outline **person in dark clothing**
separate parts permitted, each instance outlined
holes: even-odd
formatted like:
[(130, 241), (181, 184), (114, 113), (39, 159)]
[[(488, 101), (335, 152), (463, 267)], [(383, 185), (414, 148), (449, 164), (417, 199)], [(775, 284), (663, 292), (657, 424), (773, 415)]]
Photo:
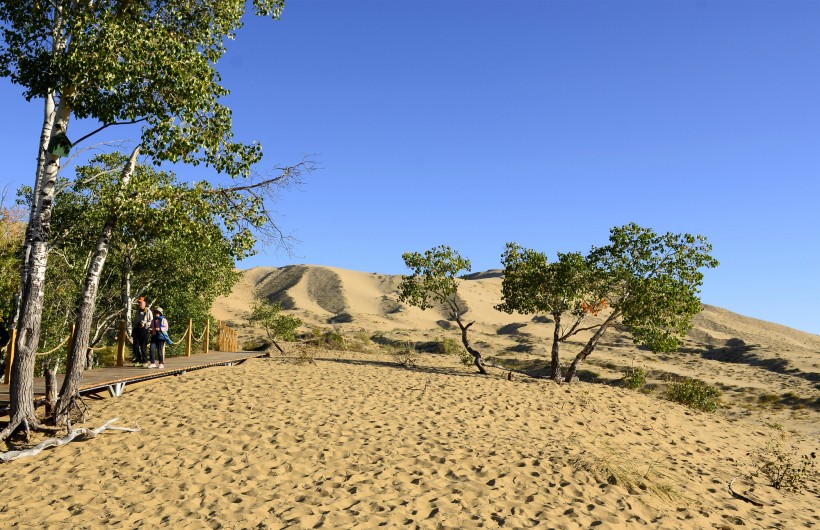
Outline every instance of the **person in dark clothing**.
[(148, 344), (150, 333), (152, 314), (149, 308), (147, 308), (144, 297), (139, 297), (138, 302), (138, 308), (133, 323), (132, 335), (133, 343), (132, 363), (142, 365), (148, 361)]

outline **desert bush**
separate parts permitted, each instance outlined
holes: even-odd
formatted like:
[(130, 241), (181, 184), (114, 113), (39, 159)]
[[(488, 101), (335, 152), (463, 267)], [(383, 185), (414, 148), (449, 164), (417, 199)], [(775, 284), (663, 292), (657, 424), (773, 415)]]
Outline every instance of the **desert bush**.
[(468, 353), (465, 349), (459, 347), (456, 353), (461, 363), (465, 366), (474, 366), (475, 360), (472, 355)]
[(394, 349), (392, 353), (399, 365), (407, 367), (416, 367), (420, 355), (413, 342), (407, 341), (401, 346)]
[(777, 489), (792, 492), (800, 492), (804, 490), (808, 482), (816, 472), (815, 468), (816, 452), (799, 455), (797, 450), (793, 447), (784, 447), (787, 434), (780, 429), (776, 429), (776, 435), (767, 442), (766, 446), (755, 454), (757, 472), (766, 477), (770, 485)]
[(252, 339), (245, 341), (242, 345), (242, 351), (263, 351), (267, 349), (271, 344), (269, 341), (262, 339)]
[(779, 401), (780, 397), (774, 394), (764, 393), (758, 397), (758, 400), (761, 404), (766, 405), (770, 404), (775, 403)]
[(299, 345), (295, 350), (293, 360), (296, 364), (315, 364), (315, 351), (314, 349), (304, 345)]
[(633, 390), (637, 390), (643, 387), (646, 382), (646, 373), (644, 369), (639, 367), (632, 367), (627, 370), (623, 379), (623, 385), (627, 388)]
[(623, 487), (632, 494), (638, 494), (642, 492), (648, 492), (669, 501), (681, 498), (680, 487), (670, 481), (665, 471), (655, 462), (650, 462), (640, 466), (634, 457), (617, 452), (611, 448), (605, 446), (599, 453), (582, 459), (578, 458), (570, 461), (573, 466), (593, 473), (603, 482), (610, 485)]
[(332, 329), (323, 330), (319, 328), (313, 328), (311, 331), (311, 336), (307, 339), (307, 343), (314, 346), (323, 347), (333, 349), (346, 349), (346, 342), (344, 336), (339, 331)]
[(707, 412), (713, 412), (717, 409), (719, 400), (720, 392), (718, 389), (699, 380), (687, 379), (688, 380), (670, 382), (666, 394), (667, 398), (671, 400), (688, 406), (691, 408)]

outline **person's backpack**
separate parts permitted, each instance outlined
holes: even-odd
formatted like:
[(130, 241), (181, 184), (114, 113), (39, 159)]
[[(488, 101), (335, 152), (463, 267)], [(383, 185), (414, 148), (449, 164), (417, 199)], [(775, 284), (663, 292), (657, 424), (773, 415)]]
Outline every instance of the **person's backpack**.
[[(171, 345), (173, 344), (172, 339), (171, 341), (169, 334), (161, 330), (162, 325), (161, 325), (164, 319), (167, 323), (167, 319), (163, 316), (165, 315), (160, 315), (160, 328), (157, 333), (157, 337), (161, 340), (163, 340), (166, 344)], [(170, 331), (170, 324), (167, 325)]]

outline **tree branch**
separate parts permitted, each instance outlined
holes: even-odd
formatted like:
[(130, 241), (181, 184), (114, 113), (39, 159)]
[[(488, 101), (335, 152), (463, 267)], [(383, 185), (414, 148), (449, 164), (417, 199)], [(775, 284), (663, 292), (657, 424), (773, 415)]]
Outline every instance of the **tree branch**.
[(114, 122), (102, 125), (97, 129), (87, 134), (76, 141), (71, 145), (75, 146), (81, 142), (103, 130), (111, 126), (122, 125), (127, 125), (139, 123), (144, 121), (148, 118), (141, 118), (133, 120), (124, 122)]

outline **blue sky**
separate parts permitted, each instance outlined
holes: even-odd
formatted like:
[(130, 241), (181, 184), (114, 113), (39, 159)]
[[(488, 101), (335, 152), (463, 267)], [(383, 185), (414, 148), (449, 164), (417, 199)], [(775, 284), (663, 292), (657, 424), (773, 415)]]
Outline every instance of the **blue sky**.
[[(290, 0), (280, 22), (250, 17), (220, 64), (238, 139), (262, 141), (268, 166), (296, 163), (308, 154), (322, 169), (310, 175), (301, 190), (284, 193), (276, 207), (281, 227), (299, 240), (293, 257), (269, 248), (240, 266), (312, 263), (380, 273), (405, 273), (401, 253), (447, 243), (472, 260), (474, 270), (496, 268), (507, 240), (547, 252), (582, 250), (606, 243), (610, 227), (633, 221), (656, 230), (707, 235), (721, 267), (706, 272), (702, 301), (747, 315), (820, 334), (816, 305), (820, 295), (820, 215), (817, 207), (820, 169), (820, 2), (739, 2), (691, 1), (645, 2), (422, 0)], [(5, 173), (13, 185), (28, 184), (33, 171), (39, 122), (39, 104), (25, 104), (19, 89), (1, 81), (0, 92), (9, 126), (0, 131)], [(201, 179), (201, 169), (179, 169), (179, 174)], [(74, 135), (93, 126), (77, 123)]]

